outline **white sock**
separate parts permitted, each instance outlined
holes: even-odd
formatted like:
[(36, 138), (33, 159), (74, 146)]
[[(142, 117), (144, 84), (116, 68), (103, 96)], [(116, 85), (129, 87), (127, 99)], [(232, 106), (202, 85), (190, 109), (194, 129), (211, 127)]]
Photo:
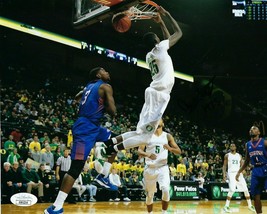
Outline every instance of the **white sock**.
[(251, 207), (252, 206), (251, 199), (247, 199), (248, 208), (249, 207)]
[(113, 147), (116, 152), (120, 151), (118, 150), (117, 145), (113, 145), (115, 146)]
[(230, 200), (226, 200), (226, 202), (225, 206), (229, 207), (230, 203)]
[(63, 206), (64, 202), (66, 199), (68, 195), (68, 194), (62, 191), (59, 191), (59, 192), (55, 201), (53, 205), (55, 206), (54, 212), (55, 211), (56, 211), (60, 210)]
[(112, 139), (113, 144), (117, 144), (118, 143), (116, 138), (112, 138), (111, 141)]

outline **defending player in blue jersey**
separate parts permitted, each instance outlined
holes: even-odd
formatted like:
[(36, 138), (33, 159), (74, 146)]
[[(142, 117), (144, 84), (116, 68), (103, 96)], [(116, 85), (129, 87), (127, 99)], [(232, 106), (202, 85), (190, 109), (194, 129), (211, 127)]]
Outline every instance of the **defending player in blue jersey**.
[(252, 126), (249, 132), (251, 139), (251, 140), (246, 143), (246, 148), (245, 146), (246, 151), (245, 160), (242, 166), (239, 170), (236, 176), (236, 180), (238, 181), (240, 174), (249, 164), (250, 163), (253, 165), (251, 179), (251, 185), (250, 189), (252, 197), (254, 197), (254, 205), (257, 213), (259, 214), (263, 213), (262, 211), (261, 194), (263, 190), (267, 190), (267, 140), (264, 139), (259, 137), (260, 135), (260, 131), (258, 127), (254, 126)]
[(112, 87), (107, 82), (111, 79), (109, 74), (105, 69), (98, 67), (91, 70), (89, 76), (91, 80), (86, 87), (75, 96), (75, 100), (80, 101), (78, 116), (78, 118), (75, 122), (72, 129), (73, 137), (73, 145), (71, 153), (72, 162), (70, 169), (65, 175), (56, 200), (51, 206), (44, 211), (45, 214), (59, 214), (63, 213), (63, 205), (67, 196), (71, 190), (75, 180), (77, 179), (83, 168), (86, 160), (91, 150), (97, 141), (105, 141), (109, 139), (111, 133), (108, 129), (101, 127), (99, 122), (102, 118), (105, 111), (111, 115), (115, 115), (116, 111)]

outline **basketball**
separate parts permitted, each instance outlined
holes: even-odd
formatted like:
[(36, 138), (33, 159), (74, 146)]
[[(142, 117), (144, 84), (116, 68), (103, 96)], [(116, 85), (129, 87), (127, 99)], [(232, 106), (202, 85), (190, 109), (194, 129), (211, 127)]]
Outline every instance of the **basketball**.
[(115, 30), (121, 33), (123, 33), (129, 30), (131, 26), (131, 20), (127, 15), (120, 13), (115, 15), (114, 15), (112, 19), (112, 23)]

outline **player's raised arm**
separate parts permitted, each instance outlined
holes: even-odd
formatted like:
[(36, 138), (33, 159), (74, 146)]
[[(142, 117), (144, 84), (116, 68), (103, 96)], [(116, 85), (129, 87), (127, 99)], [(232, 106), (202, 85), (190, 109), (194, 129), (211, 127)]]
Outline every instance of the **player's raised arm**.
[[(158, 12), (162, 15), (168, 17), (171, 22), (171, 25), (174, 32), (173, 34), (169, 34), (169, 37), (166, 37), (166, 39), (169, 39), (169, 46), (171, 47), (178, 42), (178, 41), (182, 36), (182, 31), (179, 26), (175, 19), (171, 16), (171, 14), (162, 7), (159, 7)], [(167, 36), (169, 31), (168, 31), (166, 26), (164, 22), (163, 21), (159, 23), (163, 32), (164, 36)]]

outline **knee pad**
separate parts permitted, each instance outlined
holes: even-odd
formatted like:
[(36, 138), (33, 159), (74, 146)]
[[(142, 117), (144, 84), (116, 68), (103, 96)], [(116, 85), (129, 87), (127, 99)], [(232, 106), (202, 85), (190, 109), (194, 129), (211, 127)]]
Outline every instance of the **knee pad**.
[(229, 189), (229, 191), (227, 195), (227, 196), (231, 198), (234, 193), (234, 192)]
[(169, 201), (170, 199), (169, 190), (170, 189), (164, 186), (162, 188), (162, 200), (165, 201)]
[(72, 160), (70, 168), (67, 174), (74, 178), (76, 180), (79, 176), (84, 166), (85, 162), (85, 160)]
[(146, 201), (146, 205), (150, 205), (153, 204), (153, 200), (154, 194), (153, 192), (147, 192)]

